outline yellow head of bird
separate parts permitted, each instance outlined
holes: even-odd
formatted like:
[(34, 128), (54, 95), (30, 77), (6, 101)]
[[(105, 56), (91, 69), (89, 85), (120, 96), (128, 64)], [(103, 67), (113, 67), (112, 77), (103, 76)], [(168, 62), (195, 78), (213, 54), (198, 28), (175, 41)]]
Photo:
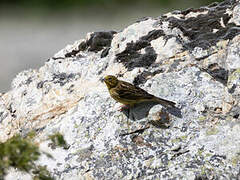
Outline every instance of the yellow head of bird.
[(109, 75), (104, 78), (104, 82), (105, 82), (109, 90), (110, 89), (116, 87), (118, 83), (118, 80), (115, 76)]

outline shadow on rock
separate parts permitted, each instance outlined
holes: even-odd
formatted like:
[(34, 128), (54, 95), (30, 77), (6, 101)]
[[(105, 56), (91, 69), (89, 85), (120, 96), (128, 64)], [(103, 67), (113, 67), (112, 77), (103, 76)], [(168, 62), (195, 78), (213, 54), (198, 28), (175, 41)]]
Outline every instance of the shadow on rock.
[[(149, 112), (153, 106), (158, 105), (158, 103), (152, 102), (145, 102), (137, 104), (132, 108), (128, 109), (124, 109), (123, 112), (129, 119), (134, 120), (140, 120), (147, 117), (149, 114)], [(176, 107), (168, 107), (162, 106), (164, 107), (164, 111), (170, 114), (179, 118), (183, 118), (182, 117), (181, 109), (180, 109)]]

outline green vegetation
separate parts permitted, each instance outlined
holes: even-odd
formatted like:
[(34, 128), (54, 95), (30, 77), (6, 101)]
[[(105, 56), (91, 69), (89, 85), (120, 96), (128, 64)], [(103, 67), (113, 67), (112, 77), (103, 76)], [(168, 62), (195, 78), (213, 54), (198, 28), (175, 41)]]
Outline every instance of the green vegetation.
[[(135, 3), (142, 4), (146, 4), (156, 6), (156, 5), (160, 7), (164, 5), (174, 4), (175, 3), (179, 3), (179, 1), (177, 0), (130, 0), (132, 1), (126, 0), (10, 0), (12, 1), (6, 0), (2, 0), (1, 3), (5, 5), (15, 6), (28, 7), (33, 7), (50, 9), (54, 9), (54, 10), (68, 7), (72, 7), (77, 8), (75, 7), (81, 8), (94, 6), (98, 6), (102, 8), (105, 7), (109, 7), (116, 8), (120, 6), (127, 6), (137, 4)], [(205, 5), (216, 1), (220, 2), (223, 0), (198, 0), (199, 3)]]
[(45, 166), (39, 166), (36, 168), (37, 169), (33, 171), (33, 174), (37, 174), (33, 177), (33, 180), (54, 180), (54, 179), (46, 168)]
[(15, 168), (19, 170), (27, 173), (34, 174), (34, 180), (52, 180), (54, 179), (47, 170), (46, 167), (41, 166), (37, 166), (35, 163), (39, 158), (41, 154), (37, 145), (32, 142), (33, 135), (31, 132), (26, 138), (22, 138), (19, 134), (11, 138), (5, 142), (4, 143), (0, 143), (0, 180), (3, 180), (5, 175), (6, 175), (8, 169), (11, 167)]
[[(34, 180), (54, 180), (50, 173), (46, 168), (45, 166), (40, 166), (35, 164), (35, 163), (39, 158), (41, 154), (46, 154), (49, 158), (53, 157), (51, 155), (43, 152), (40, 152), (39, 147), (35, 144), (33, 143), (33, 139), (36, 135), (34, 131), (32, 131), (24, 138), (19, 135), (17, 135), (9, 139), (5, 142), (4, 143), (0, 143), (0, 180), (4, 180), (4, 176), (7, 174), (7, 170), (11, 167), (16, 168), (17, 170), (32, 174)], [(67, 144), (63, 137), (63, 135), (59, 133), (54, 134), (48, 137), (52, 141), (52, 145), (57, 146), (63, 147), (64, 149), (68, 148)]]
[(59, 147), (63, 147), (64, 149), (68, 149), (69, 147), (66, 142), (63, 136), (63, 135), (58, 132), (59, 133), (56, 133), (52, 135), (49, 136), (49, 139), (52, 141), (51, 146), (54, 150), (57, 146)]

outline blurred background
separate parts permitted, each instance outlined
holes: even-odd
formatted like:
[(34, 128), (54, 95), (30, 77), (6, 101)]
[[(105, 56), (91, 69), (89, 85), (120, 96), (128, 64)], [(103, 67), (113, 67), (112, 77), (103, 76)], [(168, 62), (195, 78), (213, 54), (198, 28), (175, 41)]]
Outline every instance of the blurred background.
[(0, 0), (0, 87), (0, 92), (7, 92), (10, 88), (12, 79), (22, 70), (33, 69), (38, 68), (43, 65), (46, 60), (65, 46), (85, 37), (87, 32), (98, 31), (107, 31), (112, 30), (119, 31), (143, 17), (149, 16), (156, 17), (173, 10), (183, 10), (191, 7), (195, 8), (207, 5), (217, 0), (196, 0), (192, 1), (186, 0)]

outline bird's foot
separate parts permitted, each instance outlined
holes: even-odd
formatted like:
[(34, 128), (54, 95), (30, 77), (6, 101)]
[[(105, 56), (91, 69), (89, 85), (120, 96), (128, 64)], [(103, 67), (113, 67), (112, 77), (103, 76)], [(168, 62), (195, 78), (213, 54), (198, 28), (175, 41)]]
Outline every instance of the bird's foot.
[(118, 110), (121, 111), (128, 110), (130, 107), (130, 105), (121, 105)]

